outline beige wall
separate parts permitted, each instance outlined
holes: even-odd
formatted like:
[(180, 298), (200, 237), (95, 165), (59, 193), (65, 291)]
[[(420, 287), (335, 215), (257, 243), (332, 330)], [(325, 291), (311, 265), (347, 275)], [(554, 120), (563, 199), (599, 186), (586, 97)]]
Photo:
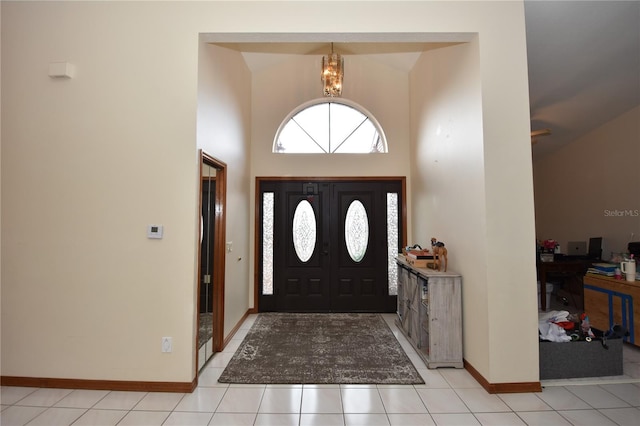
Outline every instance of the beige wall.
[[(193, 378), (197, 231), (197, 150), (200, 146), (234, 167), (229, 205), (240, 209), (253, 204), (252, 177), (270, 174), (355, 174), (353, 158), (333, 160), (329, 169), (272, 157), (259, 163), (259, 155), (271, 146), (273, 132), (283, 116), (299, 102), (313, 97), (319, 80), (312, 64), (300, 64), (314, 81), (309, 90), (266, 101), (251, 91), (251, 111), (247, 112), (246, 70), (235, 55), (200, 46), (198, 34), (326, 33), (335, 38), (361, 33), (383, 41), (387, 34), (426, 34), (444, 42), (477, 32), (479, 60), (461, 55), (478, 68), (481, 91), (484, 176), (472, 175), (483, 180), (484, 200), (473, 199), (466, 209), (484, 212), (486, 243), (477, 254), (486, 261), (486, 278), (477, 279), (478, 293), (486, 295), (486, 339), (467, 340), (469, 360), (491, 383), (537, 380), (537, 364), (527, 352), (531, 336), (514, 337), (509, 348), (499, 344), (519, 316), (525, 329), (535, 322), (535, 297), (515, 307), (512, 299), (515, 276), (534, 277), (533, 256), (526, 256), (533, 234), (530, 170), (523, 7), (520, 2), (400, 2), (342, 3), (340, 14), (326, 21), (326, 2), (2, 2), (2, 375), (123, 380), (189, 381)], [(381, 68), (368, 75), (365, 64), (346, 96), (368, 108), (389, 132), (391, 153), (382, 159), (367, 159), (367, 166), (395, 175), (408, 166), (410, 130), (406, 83), (394, 70)], [(252, 252), (253, 239), (247, 243), (242, 227), (253, 228), (252, 210), (227, 223), (228, 240), (234, 238), (234, 257), (227, 257), (228, 286), (233, 285), (229, 322), (250, 305), (245, 256), (234, 269), (236, 253)], [(198, 88), (221, 89), (200, 79), (207, 71), (223, 73), (231, 86), (225, 94), (237, 102), (221, 137), (205, 124), (209, 116), (198, 109), (199, 100), (221, 120), (220, 104), (198, 93)], [(47, 77), (48, 63), (63, 60), (76, 64), (77, 78), (61, 81)], [(370, 88), (355, 92), (357, 82), (374, 83), (372, 75), (397, 81), (385, 97)], [(147, 240), (146, 224), (159, 222), (165, 226), (164, 240)], [(236, 155), (245, 156), (248, 117), (252, 117), (250, 172)], [(458, 254), (454, 264), (466, 273), (478, 261)], [(160, 353), (161, 336), (174, 337), (174, 353)], [(459, 201), (449, 196), (438, 203), (444, 211), (456, 211)], [(266, 74), (251, 76), (257, 91), (266, 90)], [(232, 65), (218, 67), (215, 55), (223, 55)], [(233, 139), (240, 148), (222, 146)], [(43, 347), (49, 360), (42, 364)], [(451, 154), (464, 155), (457, 147)]]
[[(274, 137), (278, 128), (289, 113), (303, 103), (321, 97), (322, 88), (320, 82), (321, 56), (308, 55), (296, 57), (257, 73), (253, 74), (252, 107), (253, 115), (251, 164), (252, 176), (403, 176), (408, 174), (409, 145), (409, 89), (407, 72), (395, 69), (365, 57), (349, 56), (345, 58), (345, 74), (343, 98), (357, 103), (369, 111), (378, 121), (384, 130), (388, 141), (389, 153), (385, 155), (353, 154), (347, 155), (327, 155), (305, 154), (285, 155), (272, 153)], [(287, 84), (274, 84), (274, 81), (285, 81)]]
[[(538, 380), (538, 331), (536, 273), (534, 249), (535, 227), (529, 120), (528, 85), (526, 80), (527, 70), (525, 34), (517, 30), (524, 27), (524, 13), (517, 2), (509, 2), (515, 16), (504, 20), (504, 26), (493, 26), (480, 33), (479, 44), (482, 99), (482, 114), (486, 224), (486, 241), (488, 313), (489, 331), (486, 351), (489, 355), (489, 371), (486, 376), (491, 383)], [(505, 337), (518, 336), (506, 344)], [(502, 39), (503, 43), (499, 48), (496, 39)], [(525, 102), (513, 102), (522, 97)]]
[[(461, 273), (463, 277), (464, 357), (492, 383), (537, 380), (538, 346), (535, 302), (537, 295), (531, 242), (533, 238), (533, 210), (531, 192), (531, 164), (520, 164), (520, 170), (513, 170), (505, 165), (493, 171), (509, 182), (510, 191), (518, 193), (503, 195), (494, 201), (491, 197), (492, 177), (485, 164), (499, 154), (500, 146), (516, 151), (520, 157), (529, 148), (525, 140), (510, 149), (513, 139), (502, 136), (491, 137), (483, 128), (482, 68), (480, 62), (483, 48), (477, 38), (470, 43), (424, 53), (411, 74), (411, 94), (412, 137), (415, 141), (412, 148), (413, 215), (414, 223), (411, 243), (428, 244), (432, 236), (444, 241), (448, 248), (450, 269)], [(489, 234), (494, 215), (507, 216), (501, 219), (510, 230), (512, 236)], [(526, 111), (509, 111), (510, 117), (505, 119), (526, 123)], [(519, 83), (505, 84), (504, 89), (520, 93), (527, 89)], [(504, 336), (519, 336), (517, 346), (505, 345)], [(510, 316), (520, 318), (517, 322), (504, 320)], [(532, 366), (523, 372), (522, 364)]]
[(424, 53), (411, 73), (412, 92), (411, 113), (415, 143), (412, 150), (413, 211), (414, 223), (411, 241), (428, 247), (432, 236), (445, 243), (449, 253), (449, 269), (463, 274), (463, 311), (465, 359), (472, 360), (475, 368), (488, 372), (488, 354), (484, 341), (489, 332), (487, 270), (486, 223), (481, 103), (478, 44), (476, 39), (470, 43)]
[(565, 146), (552, 155), (541, 158), (534, 163), (534, 172), (536, 211), (536, 234), (539, 239), (557, 239), (561, 244), (561, 249), (566, 252), (568, 241), (588, 241), (590, 237), (603, 236), (603, 259), (609, 259), (612, 252), (626, 252), (628, 241), (640, 241), (640, 191), (637, 186), (640, 181), (640, 105)]
[[(191, 381), (194, 373), (194, 311), (197, 199), (196, 117), (197, 33), (175, 18), (171, 5), (152, 8), (153, 14), (140, 5), (94, 3), (2, 3), (3, 63), (2, 86), (2, 130), (2, 375), (121, 380)], [(78, 73), (74, 79), (54, 79), (47, 77), (49, 62), (68, 61), (75, 65)], [(164, 224), (164, 239), (153, 240), (146, 237), (147, 224)], [(173, 353), (161, 354), (161, 337), (173, 336)]]
[(209, 154), (225, 162), (227, 166), (226, 242), (231, 243), (231, 252), (226, 252), (225, 271), (225, 301), (224, 334), (226, 337), (238, 323), (247, 310), (250, 284), (249, 275), (250, 246), (249, 241), (249, 198), (247, 193), (249, 186), (249, 155), (251, 112), (251, 75), (240, 53), (201, 42), (199, 59), (198, 120), (197, 146)]

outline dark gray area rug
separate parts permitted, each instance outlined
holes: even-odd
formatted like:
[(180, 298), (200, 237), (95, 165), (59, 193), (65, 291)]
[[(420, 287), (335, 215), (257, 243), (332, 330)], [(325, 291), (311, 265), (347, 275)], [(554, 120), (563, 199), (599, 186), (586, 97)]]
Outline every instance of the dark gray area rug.
[(334, 314), (262, 313), (257, 319), (219, 379), (221, 383), (258, 384), (421, 384), (425, 382), (411, 362), (380, 314)]

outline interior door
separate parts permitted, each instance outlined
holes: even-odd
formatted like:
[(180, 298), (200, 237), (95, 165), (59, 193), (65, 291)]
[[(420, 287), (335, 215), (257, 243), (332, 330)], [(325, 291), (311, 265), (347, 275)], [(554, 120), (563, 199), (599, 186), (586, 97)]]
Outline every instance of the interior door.
[(200, 270), (198, 332), (199, 367), (201, 368), (213, 354), (213, 308), (214, 304), (213, 281), (213, 263), (215, 244), (215, 227), (214, 218), (216, 194), (216, 169), (205, 163), (202, 168), (201, 191), (201, 224), (200, 247)]
[[(401, 195), (402, 181), (341, 181), (289, 181), (261, 182), (262, 205), (260, 210), (262, 241), (260, 253), (261, 285), (258, 305), (260, 311), (307, 312), (391, 312), (395, 310), (397, 296), (390, 290), (389, 267), (396, 267), (389, 254), (398, 252), (401, 237), (397, 237), (390, 251), (388, 226), (389, 210), (387, 193)], [(396, 233), (402, 236), (401, 213), (397, 206), (393, 213)], [(264, 236), (270, 232), (272, 237)]]
[(200, 206), (198, 262), (199, 277), (197, 281), (198, 307), (196, 349), (198, 354), (196, 366), (197, 374), (214, 353), (223, 350), (225, 261), (226, 197), (226, 164), (200, 150)]

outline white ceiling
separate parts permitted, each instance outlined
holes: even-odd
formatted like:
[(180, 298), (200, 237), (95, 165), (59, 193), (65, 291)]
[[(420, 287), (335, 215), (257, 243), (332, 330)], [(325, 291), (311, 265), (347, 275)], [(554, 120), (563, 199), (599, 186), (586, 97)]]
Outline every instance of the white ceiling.
[[(532, 149), (534, 159), (549, 154), (612, 119), (640, 104), (640, 1), (603, 0), (597, 1), (569, 1), (525, 0), (525, 13), (529, 75), (531, 120), (531, 130), (550, 128), (553, 134), (538, 138)], [(366, 55), (408, 72), (422, 52), (466, 41), (463, 36), (440, 35), (440, 39), (429, 36), (398, 34), (373, 34), (347, 35), (332, 35), (336, 40), (333, 45), (334, 52), (346, 55)], [(215, 35), (211, 41), (225, 47), (241, 51), (250, 69), (256, 71), (286, 59), (289, 55), (322, 55), (331, 51), (331, 43), (326, 41), (326, 34), (297, 34), (294, 43), (286, 34), (253, 36), (239, 43), (237, 36), (228, 42)]]

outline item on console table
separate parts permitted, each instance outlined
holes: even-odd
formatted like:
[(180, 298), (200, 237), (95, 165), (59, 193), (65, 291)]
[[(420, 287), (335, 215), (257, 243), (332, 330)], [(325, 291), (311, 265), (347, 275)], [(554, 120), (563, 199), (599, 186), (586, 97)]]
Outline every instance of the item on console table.
[(632, 253), (630, 256), (630, 260), (621, 262), (620, 266), (621, 272), (625, 275), (626, 281), (630, 282), (634, 282), (636, 279), (636, 262)]
[(559, 244), (556, 240), (552, 239), (548, 239), (543, 241), (538, 240), (537, 242), (538, 250), (539, 251), (543, 253), (559, 253)]
[(589, 269), (588, 267), (587, 273), (602, 275), (612, 277), (620, 270), (616, 264), (604, 263), (594, 263)]
[(434, 256), (427, 250), (412, 250), (407, 252), (406, 259), (409, 264), (415, 267), (420, 267), (425, 268), (429, 264), (434, 262)]
[(414, 244), (416, 245), (403, 247), (402, 252), (402, 254), (406, 256), (410, 251), (418, 250), (418, 251), (422, 250), (421, 246), (418, 244)]
[(543, 262), (553, 262), (554, 260), (554, 254), (552, 253), (540, 253), (540, 260)]
[(433, 258), (433, 255), (428, 251), (430, 250), (412, 250), (407, 252), (407, 257), (409, 257), (415, 259), (424, 259)]
[(614, 273), (617, 266), (616, 264), (606, 263), (595, 263), (591, 266), (595, 269), (599, 271), (607, 273)]
[(443, 242), (439, 241), (433, 236), (431, 239), (431, 244), (435, 260), (435, 269), (441, 271), (442, 259), (444, 259), (444, 273), (447, 269), (448, 257), (448, 251)]

